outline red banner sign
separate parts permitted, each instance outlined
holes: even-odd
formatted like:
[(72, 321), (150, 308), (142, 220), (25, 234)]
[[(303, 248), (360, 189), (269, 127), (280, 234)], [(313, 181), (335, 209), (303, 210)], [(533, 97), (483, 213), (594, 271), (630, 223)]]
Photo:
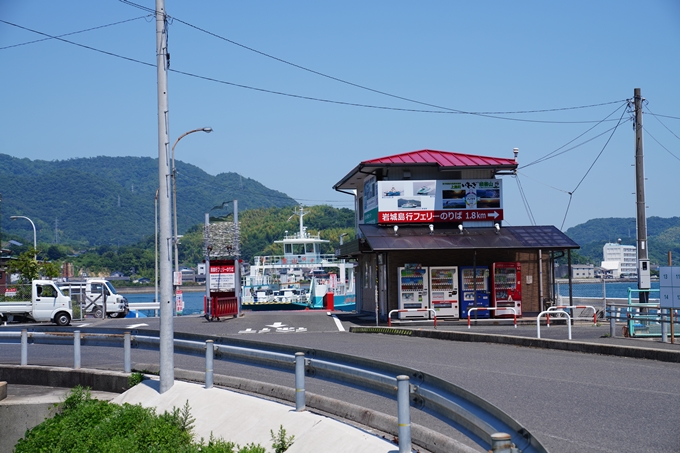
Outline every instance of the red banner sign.
[(449, 222), (456, 223), (476, 221), (499, 221), (503, 220), (503, 209), (492, 209), (488, 210), (480, 209), (469, 209), (467, 210), (451, 210), (407, 211), (382, 211), (378, 213), (378, 223), (384, 224), (407, 223), (418, 223)]

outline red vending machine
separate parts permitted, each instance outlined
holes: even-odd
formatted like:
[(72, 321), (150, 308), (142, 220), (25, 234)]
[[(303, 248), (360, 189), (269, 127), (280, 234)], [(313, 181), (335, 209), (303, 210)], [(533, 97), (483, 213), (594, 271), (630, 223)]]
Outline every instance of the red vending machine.
[(513, 317), (513, 311), (506, 308), (514, 308), (518, 317), (522, 315), (521, 308), (521, 265), (517, 262), (499, 262), (492, 265), (492, 300), (493, 306), (498, 308), (492, 312), (494, 317)]

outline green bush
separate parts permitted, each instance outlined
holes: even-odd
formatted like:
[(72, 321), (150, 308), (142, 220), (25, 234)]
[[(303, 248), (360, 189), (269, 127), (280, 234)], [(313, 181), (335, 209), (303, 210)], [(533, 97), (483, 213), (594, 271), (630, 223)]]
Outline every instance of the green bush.
[(15, 447), (14, 453), (30, 453), (42, 451), (56, 453), (81, 453), (90, 452), (113, 453), (141, 452), (204, 453), (266, 453), (265, 449), (259, 445), (251, 444), (242, 447), (212, 436), (206, 445), (202, 439), (199, 443), (193, 442), (192, 430), (194, 419), (191, 415), (188, 401), (182, 410), (176, 408), (172, 411), (157, 415), (154, 408), (144, 408), (140, 405), (125, 404), (121, 406), (105, 401), (93, 399), (88, 389), (75, 387), (59, 408), (57, 415), (26, 432), (25, 437), (19, 441)]

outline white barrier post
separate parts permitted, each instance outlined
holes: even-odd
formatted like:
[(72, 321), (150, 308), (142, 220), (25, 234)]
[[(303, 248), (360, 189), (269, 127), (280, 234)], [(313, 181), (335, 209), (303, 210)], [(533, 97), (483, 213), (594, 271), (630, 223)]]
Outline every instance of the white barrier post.
[(22, 329), (21, 334), (21, 365), (23, 366), (27, 365), (27, 356), (28, 351), (27, 347), (28, 343), (27, 336), (27, 329)]
[(214, 358), (214, 340), (206, 340), (206, 360), (205, 383), (205, 388), (209, 389), (213, 387), (213, 380)]
[(81, 344), (80, 339), (81, 341), (80, 332), (79, 330), (75, 330), (73, 334), (74, 336), (74, 369), (81, 369)]
[(398, 408), (398, 433), (399, 453), (411, 453), (412, 451), (410, 412), (410, 389), (409, 376), (403, 375), (397, 376)]
[(125, 332), (124, 335), (124, 373), (131, 373), (131, 332)]
[(295, 393), (296, 411), (299, 412), (305, 410), (305, 354), (302, 352), (297, 352), (295, 355), (295, 379), (296, 395)]

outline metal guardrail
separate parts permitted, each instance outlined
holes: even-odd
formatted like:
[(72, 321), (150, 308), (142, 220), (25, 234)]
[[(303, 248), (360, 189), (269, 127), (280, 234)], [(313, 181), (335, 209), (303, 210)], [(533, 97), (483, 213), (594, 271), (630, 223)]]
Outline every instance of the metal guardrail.
[[(205, 336), (175, 332), (174, 349), (175, 353), (206, 356), (206, 386), (212, 386), (212, 363), (213, 359), (243, 361), (250, 365), (261, 365), (275, 367), (295, 372), (300, 369), (300, 353), (304, 358), (302, 368), (306, 374), (381, 392), (391, 396), (397, 396), (402, 380), (410, 381), (408, 394), (411, 404), (434, 413), (486, 448), (494, 448), (499, 433), (507, 433), (520, 452), (529, 453), (542, 453), (548, 451), (530, 432), (511, 417), (493, 405), (473, 394), (449, 382), (414, 369), (339, 353), (317, 350), (308, 350), (302, 353), (295, 347), (261, 343), (238, 339)], [(131, 367), (130, 348), (159, 350), (160, 342), (157, 332), (144, 330), (105, 329), (101, 328), (76, 329), (47, 327), (24, 329), (8, 327), (0, 330), (0, 342), (21, 343), (21, 365), (28, 365), (28, 343), (45, 344), (74, 345), (74, 368), (80, 368), (80, 345), (93, 346), (124, 346), (124, 370), (129, 373)], [(300, 385), (296, 374), (296, 389), (299, 394)], [(299, 403), (296, 395), (296, 406), (299, 411)]]

